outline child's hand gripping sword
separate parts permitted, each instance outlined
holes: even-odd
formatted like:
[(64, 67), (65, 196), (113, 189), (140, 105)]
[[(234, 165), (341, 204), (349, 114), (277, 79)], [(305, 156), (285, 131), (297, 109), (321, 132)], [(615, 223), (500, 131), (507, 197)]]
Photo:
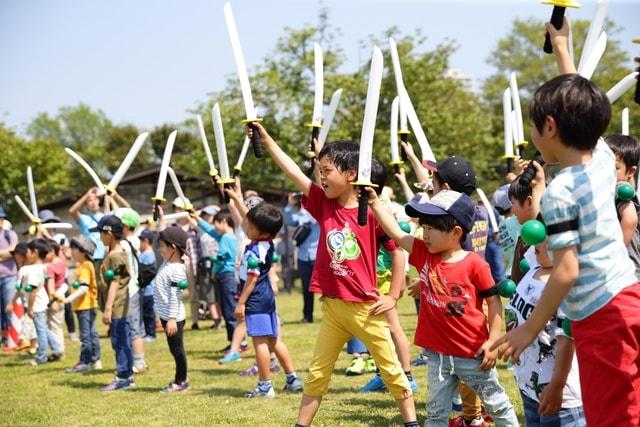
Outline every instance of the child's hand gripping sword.
[(165, 185), (172, 152), (177, 134), (175, 129), (169, 136), (164, 151), (155, 195), (152, 199), (153, 203), (153, 220), (157, 221), (160, 215), (159, 208), (161, 204), (165, 201), (164, 196)]
[[(574, 0), (543, 0), (541, 3), (554, 6), (551, 17), (550, 22), (556, 29), (560, 29), (562, 26), (564, 18), (565, 10), (568, 7), (575, 8), (579, 8), (580, 4)], [(550, 54), (553, 52), (553, 47), (551, 43), (550, 36), (547, 32), (545, 38), (543, 49), (545, 53)]]

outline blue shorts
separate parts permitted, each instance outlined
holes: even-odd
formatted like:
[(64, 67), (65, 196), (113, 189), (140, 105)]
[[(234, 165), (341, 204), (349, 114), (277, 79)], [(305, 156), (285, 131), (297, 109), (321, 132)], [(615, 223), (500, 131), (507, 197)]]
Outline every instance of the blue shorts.
[(247, 314), (245, 317), (247, 331), (247, 335), (251, 337), (258, 336), (263, 336), (276, 338), (278, 336), (279, 328), (278, 319), (275, 311), (271, 313), (257, 314)]

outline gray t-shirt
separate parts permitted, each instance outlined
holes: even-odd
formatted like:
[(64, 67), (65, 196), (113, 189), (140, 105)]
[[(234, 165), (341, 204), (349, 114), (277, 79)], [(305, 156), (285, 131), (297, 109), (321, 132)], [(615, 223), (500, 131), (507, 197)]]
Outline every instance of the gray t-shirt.
[[(0, 250), (4, 250), (18, 243), (18, 238), (15, 232), (11, 230), (4, 230), (0, 229)], [(17, 268), (13, 257), (12, 257), (0, 262), (0, 277), (13, 277), (17, 276)]]

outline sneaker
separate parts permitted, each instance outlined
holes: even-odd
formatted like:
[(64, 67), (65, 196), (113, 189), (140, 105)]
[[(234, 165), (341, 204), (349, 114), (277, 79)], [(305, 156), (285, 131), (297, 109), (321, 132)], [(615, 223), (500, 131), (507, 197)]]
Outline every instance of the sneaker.
[(214, 319), (212, 326), (209, 328), (213, 330), (218, 330), (222, 329), (221, 320), (222, 319)]
[(32, 359), (29, 361), (29, 365), (32, 366), (36, 367), (47, 363), (47, 361), (39, 361), (36, 359)]
[(416, 359), (411, 362), (411, 366), (419, 366), (426, 365), (427, 363), (427, 357), (422, 353), (420, 353)]
[(470, 421), (465, 420), (462, 415), (455, 418), (450, 419), (448, 426), (451, 427), (486, 427), (487, 425), (481, 417), (480, 417)]
[(92, 363), (92, 369), (95, 370), (102, 370), (103, 368), (103, 366), (100, 359), (98, 359), (98, 360)]
[(272, 360), (270, 364), (270, 372), (275, 373), (279, 372), (281, 369), (277, 362), (274, 360)]
[(65, 370), (68, 373), (85, 373), (91, 371), (91, 367), (89, 364), (85, 364), (80, 362), (81, 363), (78, 363), (74, 366)]
[(418, 388), (419, 390), (416, 380), (415, 382), (415, 378), (411, 378), (413, 379), (409, 380), (410, 386), (413, 393), (414, 393), (418, 392)]
[(296, 376), (291, 376), (293, 377), (287, 377), (285, 387), (284, 385), (283, 391), (296, 392), (300, 391), (304, 388), (303, 387), (301, 380)]
[(160, 393), (166, 393), (185, 392), (189, 390), (190, 389), (190, 385), (187, 379), (181, 383), (177, 384), (173, 382), (169, 384), (160, 390)]
[(488, 414), (484, 409), (484, 407), (483, 406), (481, 415), (486, 424), (494, 423), (494, 420), (491, 415)]
[(227, 364), (236, 361), (241, 360), (241, 357), (239, 353), (232, 351), (228, 353), (222, 358), (218, 360), (219, 364), (224, 365), (222, 364)]
[(252, 366), (239, 373), (240, 376), (254, 376), (258, 375), (258, 369), (257, 365), (253, 364)]
[(136, 374), (144, 374), (149, 369), (147, 363), (145, 362), (143, 363), (135, 364), (132, 369), (132, 371)]
[(275, 397), (275, 391), (270, 382), (268, 386), (262, 387), (259, 383), (255, 388), (255, 389), (245, 394), (245, 397), (252, 398), (262, 397), (271, 398)]
[(198, 323), (192, 323), (191, 328), (191, 330), (198, 330), (200, 329)]
[(375, 362), (374, 359), (370, 358), (369, 357), (366, 361), (365, 359), (365, 372), (370, 373), (374, 373), (377, 371), (377, 367)]
[(249, 345), (245, 343), (240, 345), (240, 353), (246, 353), (250, 351), (250, 347)]
[(121, 379), (116, 377), (111, 383), (105, 386), (100, 389), (101, 392), (108, 392), (128, 389), (135, 386), (134, 382), (132, 378), (125, 379)]
[(373, 392), (383, 392), (388, 390), (380, 375), (375, 375), (365, 386), (360, 389), (360, 392), (366, 393)]
[(351, 363), (350, 365), (346, 370), (346, 375), (349, 376), (355, 376), (363, 374), (365, 370), (365, 362), (362, 358), (358, 357), (357, 358), (353, 358)]
[(37, 352), (37, 348), (38, 350), (37, 346), (31, 347), (33, 346), (30, 346), (28, 352), (31, 355), (35, 355)]
[(457, 412), (462, 412), (463, 408), (462, 404), (462, 400), (459, 394), (455, 394), (452, 400), (452, 411)]
[(62, 360), (64, 358), (64, 354), (62, 353), (52, 353), (47, 357), (47, 361), (50, 362), (54, 362)]

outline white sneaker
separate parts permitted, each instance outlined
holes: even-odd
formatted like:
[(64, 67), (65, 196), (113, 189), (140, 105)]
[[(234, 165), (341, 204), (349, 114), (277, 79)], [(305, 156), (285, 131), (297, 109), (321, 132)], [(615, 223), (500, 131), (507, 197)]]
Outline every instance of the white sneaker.
[(95, 370), (102, 370), (103, 368), (103, 364), (102, 366), (101, 360), (96, 360), (92, 365), (92, 369)]

